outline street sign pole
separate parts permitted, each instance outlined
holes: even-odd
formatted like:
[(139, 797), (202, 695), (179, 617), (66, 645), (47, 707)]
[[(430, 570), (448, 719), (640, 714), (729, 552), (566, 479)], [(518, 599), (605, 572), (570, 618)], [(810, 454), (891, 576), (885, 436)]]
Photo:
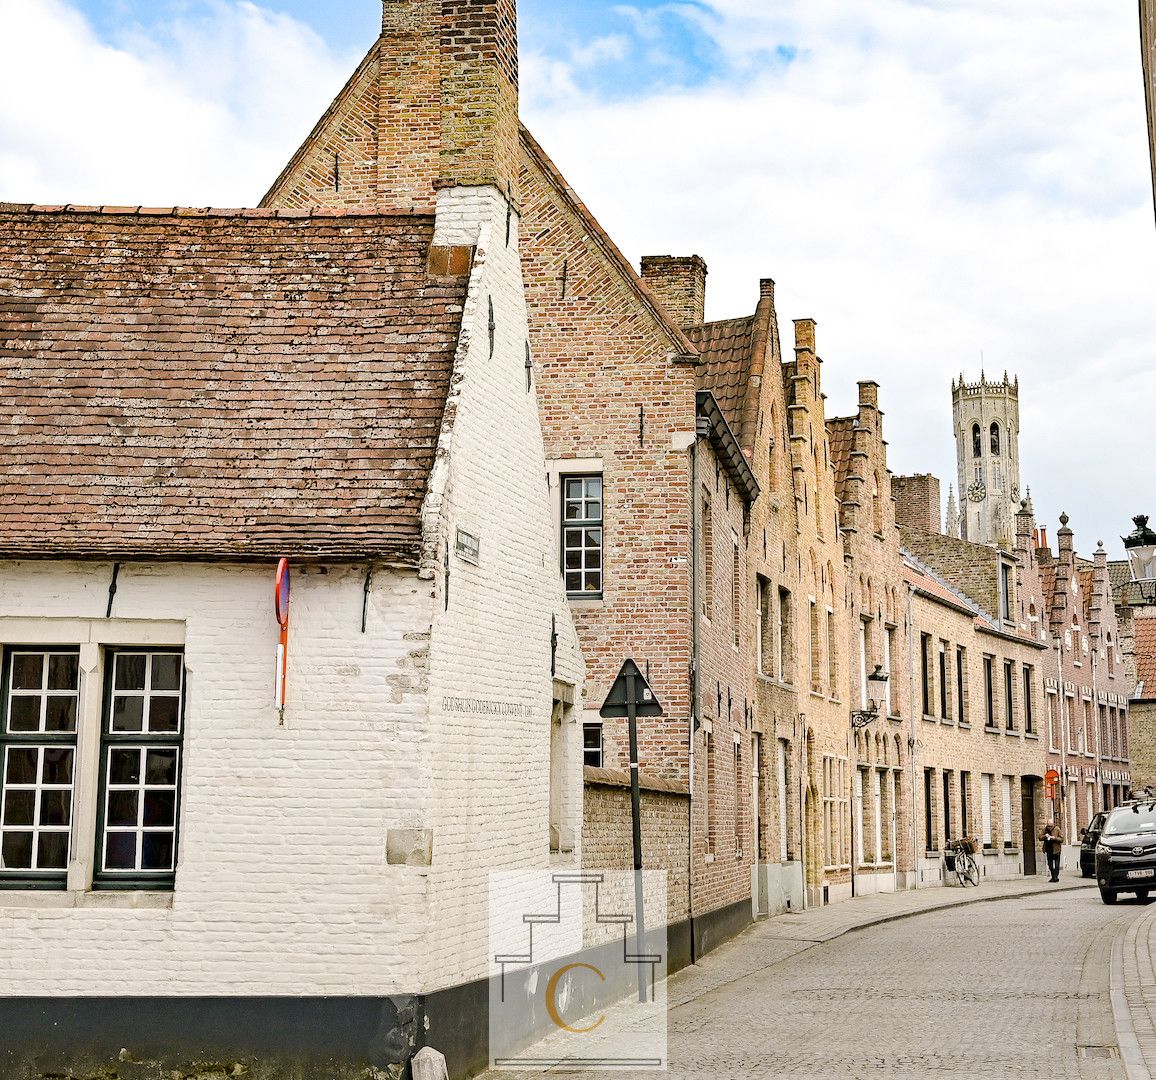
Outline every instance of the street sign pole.
[(645, 950), (645, 935), (642, 845), (640, 803), (640, 761), (638, 745), (637, 724), (638, 716), (655, 717), (663, 715), (663, 710), (650, 688), (645, 677), (632, 659), (626, 659), (599, 713), (604, 718), (626, 718), (628, 724), (635, 898), (635, 916), (637, 951), (639, 1002), (647, 1002), (646, 974), (643, 968), (643, 959), (647, 954)]
[[(637, 955), (641, 958), (645, 953), (645, 936), (640, 807), (640, 775), (637, 730), (637, 710), (636, 681), (633, 672), (627, 672), (627, 693), (626, 698), (629, 742), (634, 870), (635, 916), (637, 939)], [(639, 1003), (647, 1001), (645, 972), (640, 959), (637, 967)]]

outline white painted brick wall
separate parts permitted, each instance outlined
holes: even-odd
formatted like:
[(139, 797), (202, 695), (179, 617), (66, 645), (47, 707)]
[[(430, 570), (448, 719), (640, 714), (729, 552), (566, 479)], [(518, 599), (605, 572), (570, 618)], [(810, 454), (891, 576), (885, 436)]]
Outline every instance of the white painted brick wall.
[(95, 617), (93, 629), (105, 633), (124, 619), (184, 621), (188, 683), (179, 865), (171, 909), (130, 909), (131, 896), (88, 893), (81, 910), (26, 906), (67, 900), (61, 893), (0, 894), (0, 980), (5, 994), (377, 994), (413, 987), (423, 967), (425, 882), (418, 872), (385, 863), (385, 829), (420, 822), (426, 815), (421, 786), (411, 781), (419, 772), (425, 700), (421, 692), (400, 693), (424, 644), (406, 636), (430, 620), (430, 586), (411, 573), (376, 571), (366, 635), (359, 633), (364, 566), (294, 573), (286, 725), (279, 726), (272, 693), (277, 628), (271, 607), (273, 568), (126, 564), (121, 570), (112, 626), (104, 621), (109, 564), (0, 563), (0, 641), (12, 639), (12, 615), (51, 618)]

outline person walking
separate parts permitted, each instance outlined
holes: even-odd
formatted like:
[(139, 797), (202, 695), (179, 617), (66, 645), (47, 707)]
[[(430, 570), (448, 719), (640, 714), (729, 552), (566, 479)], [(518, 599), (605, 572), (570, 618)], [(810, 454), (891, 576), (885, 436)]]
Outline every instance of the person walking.
[(1045, 855), (1050, 876), (1050, 881), (1054, 883), (1059, 881), (1060, 857), (1062, 845), (1062, 838), (1054, 822), (1049, 821), (1040, 837)]

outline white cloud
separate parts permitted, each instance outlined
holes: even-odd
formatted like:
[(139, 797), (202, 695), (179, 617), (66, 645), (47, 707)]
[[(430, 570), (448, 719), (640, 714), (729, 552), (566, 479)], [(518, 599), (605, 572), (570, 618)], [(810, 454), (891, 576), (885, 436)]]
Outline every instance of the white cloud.
[(171, 23), (152, 37), (139, 30), (114, 46), (100, 42), (82, 17), (63, 0), (3, 0), (0, 4), (0, 198), (19, 201), (168, 205), (255, 205), (302, 139), (351, 71), (357, 57), (335, 57), (316, 34), (298, 22), (247, 3), (215, 2), (202, 19)]
[[(685, 9), (722, 50), (724, 76), (702, 87), (608, 103), (581, 97), (539, 109), (529, 84), (526, 105), (529, 124), (628, 255), (699, 252), (710, 264), (708, 313), (718, 318), (754, 309), (759, 276), (775, 277), (787, 348), (792, 317), (815, 316), (832, 412), (852, 411), (857, 378), (879, 379), (895, 471), (935, 471), (946, 483), (955, 479), (949, 386), (952, 375), (978, 376), (981, 349), (988, 374), (1017, 373), (1021, 380), (1022, 456), (1038, 514), (1049, 524), (1066, 508), (1084, 551), (1127, 530), (1132, 513), (1156, 510), (1145, 415), (1156, 398), (1156, 258), (1135, 11), (1090, 0), (992, 5), (972, 0), (927, 4), (898, 0), (783, 0), (772, 5), (716, 0), (709, 9)], [(782, 45), (797, 49), (795, 62), (748, 74)]]
[[(954, 476), (949, 387), (952, 375), (977, 373), (982, 349), (988, 373), (1020, 375), (1023, 426), (1022, 458), (1037, 510), (1053, 528), (1061, 508), (1070, 512), (1083, 550), (1126, 531), (1133, 512), (1156, 512), (1147, 415), (1156, 399), (1156, 257), (1135, 10), (1100, 0), (1024, 0), (997, 5), (981, 0), (776, 0), (662, 4), (661, 18), (614, 19), (576, 39), (524, 56), (524, 110), (529, 124), (627, 254), (698, 252), (710, 263), (710, 311), (715, 317), (752, 311), (761, 275), (776, 278), (785, 345), (791, 345), (790, 318), (815, 316), (833, 413), (852, 409), (857, 378), (880, 380), (894, 469)], [(303, 24), (240, 0), (214, 0), (206, 15), (103, 44), (66, 0), (0, 0), (0, 198), (44, 202), (246, 205), (257, 201), (360, 58), (337, 56)], [(675, 51), (674, 17), (689, 21), (699, 44), (718, 58), (718, 76), (702, 80), (702, 57), (686, 68), (691, 89), (637, 92), (646, 54)], [(590, 84), (598, 72), (624, 80), (602, 99)], [(550, 17), (546, 2), (526, 2), (522, 20)]]

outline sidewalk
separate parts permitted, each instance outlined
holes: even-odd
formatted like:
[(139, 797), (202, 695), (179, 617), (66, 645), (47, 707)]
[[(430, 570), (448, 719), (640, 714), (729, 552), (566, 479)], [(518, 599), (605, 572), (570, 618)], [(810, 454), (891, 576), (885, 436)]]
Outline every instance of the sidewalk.
[(1111, 966), (1111, 1000), (1121, 1054), (1130, 1080), (1151, 1080), (1156, 1073), (1156, 975), (1153, 952), (1156, 947), (1156, 907), (1133, 921), (1113, 943)]

